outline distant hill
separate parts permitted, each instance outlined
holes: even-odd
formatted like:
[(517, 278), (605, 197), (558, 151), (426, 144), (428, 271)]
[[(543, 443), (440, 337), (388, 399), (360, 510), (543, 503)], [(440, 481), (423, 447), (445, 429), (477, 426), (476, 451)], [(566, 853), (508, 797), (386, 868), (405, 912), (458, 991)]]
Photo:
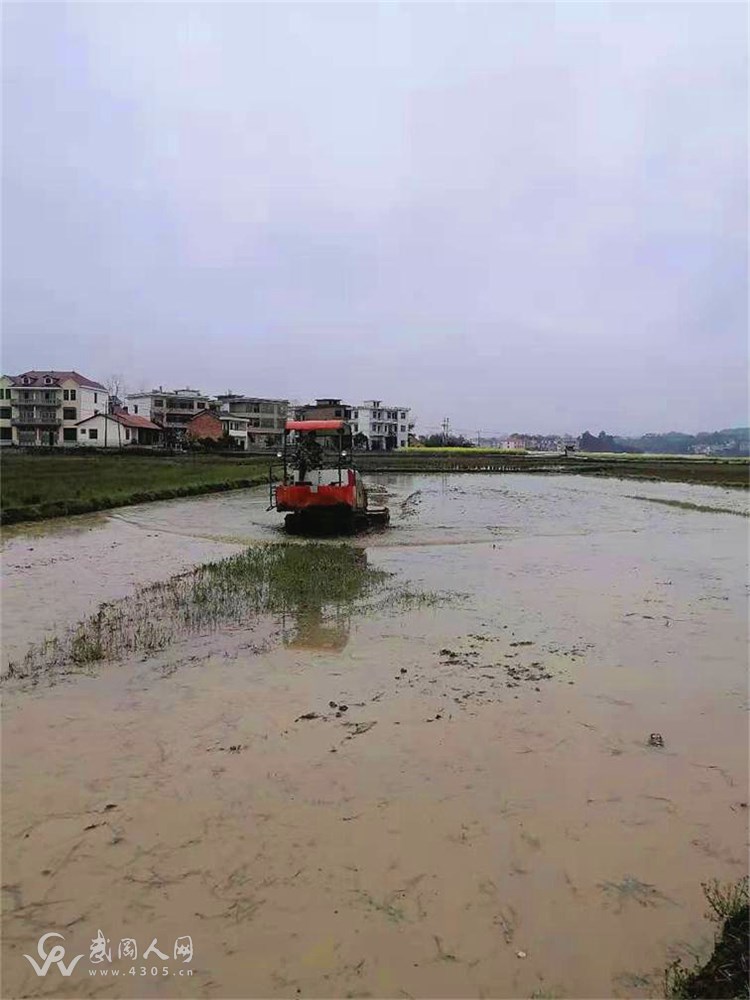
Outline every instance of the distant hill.
[(618, 437), (611, 438), (620, 447), (612, 450), (641, 452), (649, 454), (667, 454), (682, 455), (701, 454), (734, 457), (750, 456), (750, 427), (738, 427), (709, 432), (703, 432), (693, 435), (680, 432), (670, 432), (661, 434), (653, 433), (634, 438)]

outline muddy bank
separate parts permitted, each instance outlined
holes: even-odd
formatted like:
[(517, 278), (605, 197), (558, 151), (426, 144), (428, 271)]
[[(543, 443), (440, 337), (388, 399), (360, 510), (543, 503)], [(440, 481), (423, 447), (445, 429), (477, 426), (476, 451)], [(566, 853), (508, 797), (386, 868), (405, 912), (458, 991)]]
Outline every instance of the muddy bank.
[[(675, 957), (708, 956), (714, 939), (699, 882), (736, 879), (747, 870), (747, 714), (744, 518), (632, 500), (626, 484), (593, 480), (384, 477), (378, 483), (393, 512), (394, 530), (358, 541), (372, 566), (421, 591), (449, 589), (466, 597), (439, 605), (354, 612), (346, 602), (311, 618), (293, 608), (178, 638), (165, 649), (97, 667), (95, 674), (29, 690), (6, 685), (3, 709), (4, 845), (3, 996), (580, 996), (658, 996), (665, 968)], [(163, 580), (165, 564), (236, 551), (251, 542), (277, 539), (275, 524), (249, 493), (132, 508), (125, 519), (108, 516), (81, 533), (43, 535), (45, 558), (71, 556), (47, 567), (64, 608), (82, 607), (86, 600), (59, 588), (79, 552), (91, 583), (114, 538), (119, 566)], [(5, 541), (5, 583), (27, 620), (13, 629), (18, 646), (52, 627), (59, 611), (33, 595), (46, 578), (41, 569), (24, 569), (20, 554), (33, 537), (17, 533)], [(48, 929), (64, 934), (68, 955), (85, 955), (71, 978), (38, 979), (25, 958)], [(115, 951), (126, 936), (169, 952), (169, 978), (130, 975)], [(110, 939), (119, 982), (90, 973), (89, 948), (99, 929)], [(648, 494), (704, 506), (707, 498), (697, 487), (643, 486)], [(193, 938), (192, 979), (177, 976), (171, 947), (184, 934)], [(125, 589), (116, 572), (104, 571), (84, 613)], [(718, 507), (736, 503), (712, 492)]]

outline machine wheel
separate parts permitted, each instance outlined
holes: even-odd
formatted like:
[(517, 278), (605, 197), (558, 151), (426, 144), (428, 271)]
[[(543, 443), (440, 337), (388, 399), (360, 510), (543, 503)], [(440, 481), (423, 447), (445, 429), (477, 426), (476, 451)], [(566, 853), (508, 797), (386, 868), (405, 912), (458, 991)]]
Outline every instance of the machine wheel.
[(289, 534), (323, 537), (354, 534), (356, 527), (355, 513), (349, 508), (338, 508), (320, 509), (315, 511), (295, 512), (287, 514), (284, 521), (285, 529)]
[(290, 534), (301, 534), (303, 530), (303, 519), (299, 513), (290, 513), (285, 516), (284, 523), (286, 532)]

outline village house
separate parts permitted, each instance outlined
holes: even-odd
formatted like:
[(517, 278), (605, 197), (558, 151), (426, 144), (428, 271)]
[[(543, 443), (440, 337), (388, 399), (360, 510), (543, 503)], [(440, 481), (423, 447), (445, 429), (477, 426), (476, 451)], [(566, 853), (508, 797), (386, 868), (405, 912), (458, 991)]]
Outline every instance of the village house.
[(350, 405), (342, 402), (341, 398), (326, 397), (316, 399), (315, 403), (303, 404), (295, 408), (294, 417), (298, 420), (326, 420), (339, 419), (350, 420), (352, 415), (352, 409)]
[(227, 413), (237, 420), (247, 420), (248, 447), (256, 448), (274, 448), (282, 443), (284, 430), (289, 408), (289, 400), (245, 396), (239, 394), (227, 393), (216, 397), (223, 413)]
[(0, 443), (24, 446), (76, 446), (79, 441), (77, 424), (81, 421), (98, 413), (106, 413), (109, 407), (109, 394), (104, 385), (74, 371), (32, 370), (13, 376), (0, 376)]
[(409, 421), (410, 408), (385, 404), (378, 400), (372, 400), (353, 406), (351, 417), (355, 434), (361, 434), (366, 438), (368, 451), (385, 451), (408, 447), (410, 429), (414, 427)]
[(196, 414), (211, 407), (211, 398), (197, 390), (189, 388), (171, 390), (164, 390), (161, 386), (148, 392), (128, 394), (128, 409), (133, 415), (145, 417), (164, 428), (168, 444), (171, 439), (178, 440), (184, 436), (189, 423)]
[(121, 448), (131, 446), (157, 446), (162, 443), (163, 429), (145, 417), (133, 415), (123, 410), (118, 410), (111, 414), (100, 413), (86, 418), (78, 423), (78, 445), (103, 448)]
[(209, 440), (219, 442), (224, 438), (228, 438), (232, 446), (242, 450), (248, 450), (248, 419), (228, 412), (224, 410), (219, 411), (207, 409), (193, 416), (186, 429), (186, 438), (192, 442), (196, 442)]

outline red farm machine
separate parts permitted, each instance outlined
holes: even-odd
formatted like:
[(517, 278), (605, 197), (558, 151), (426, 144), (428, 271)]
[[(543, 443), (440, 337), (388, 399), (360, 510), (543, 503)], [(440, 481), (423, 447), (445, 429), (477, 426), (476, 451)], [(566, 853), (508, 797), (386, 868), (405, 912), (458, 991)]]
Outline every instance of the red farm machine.
[(368, 526), (385, 525), (389, 522), (388, 508), (369, 508), (367, 494), (359, 472), (354, 467), (352, 455), (352, 429), (344, 420), (287, 420), (284, 433), (283, 450), (277, 454), (284, 464), (281, 482), (274, 483), (272, 468), (269, 473), (270, 508), (286, 513), (285, 524), (287, 531), (298, 534), (347, 534)]

